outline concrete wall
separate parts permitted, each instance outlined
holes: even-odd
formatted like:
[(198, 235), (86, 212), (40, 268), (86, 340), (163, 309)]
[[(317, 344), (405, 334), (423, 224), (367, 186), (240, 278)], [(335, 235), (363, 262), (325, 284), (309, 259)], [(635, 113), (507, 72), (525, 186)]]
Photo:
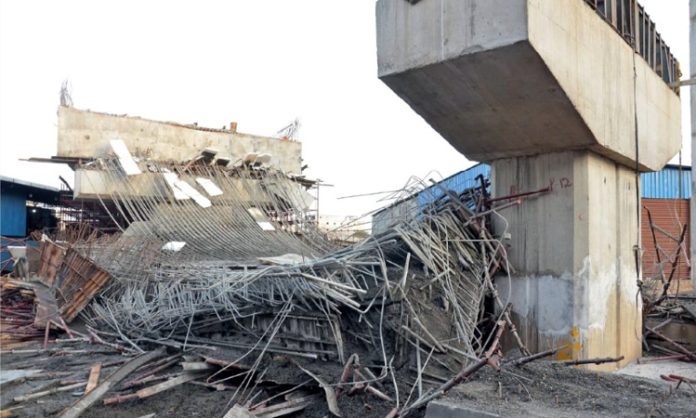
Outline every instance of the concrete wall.
[[(74, 199), (94, 200), (99, 199), (109, 199), (113, 196), (126, 197), (156, 197), (157, 199), (173, 201), (175, 200), (172, 190), (167, 184), (162, 174), (146, 172), (133, 176), (124, 176), (116, 178), (111, 174), (100, 170), (79, 169), (75, 170)], [(244, 185), (255, 184), (258, 180), (244, 180), (230, 177), (225, 179), (224, 184), (213, 178), (211, 180), (224, 191), (223, 195), (212, 197), (208, 196), (202, 188), (196, 183), (195, 178), (199, 175), (180, 175), (179, 179), (184, 181), (209, 199), (214, 205), (235, 202), (254, 202), (255, 204), (268, 203), (263, 196), (256, 194), (252, 196), (249, 189)], [(307, 204), (302, 200), (306, 193), (302, 187), (298, 185), (296, 191), (289, 198), (299, 195), (292, 207), (301, 208), (306, 208)]]
[[(471, 159), (482, 161), (573, 149), (591, 149), (625, 165), (647, 171), (660, 169), (680, 148), (680, 99), (631, 47), (582, 0), (425, 0), (413, 5), (401, 0), (378, 0), (377, 7), (379, 77), (458, 150)], [(636, 148), (636, 123), (638, 127), (638, 152)]]
[[(504, 299), (509, 296), (523, 337), (533, 350), (542, 350), (568, 343), (570, 348), (559, 353), (558, 358), (587, 358), (625, 355), (626, 359), (622, 364), (637, 358), (641, 351), (641, 308), (637, 293), (637, 273), (633, 249), (639, 242), (637, 179), (634, 172), (606, 158), (587, 151), (573, 151), (526, 158), (512, 158), (493, 162), (494, 195), (501, 196), (517, 191), (529, 191), (551, 186), (551, 192), (529, 200), (518, 206), (502, 211), (510, 226), (511, 241), (509, 255), (515, 271), (513, 279), (499, 278), (495, 281)], [(499, 222), (496, 227), (498, 233), (503, 233), (503, 223)]]
[(228, 157), (233, 161), (242, 159), (249, 153), (267, 153), (272, 155), (271, 165), (286, 172), (298, 174), (301, 172), (301, 142), (237, 133), (230, 131), (197, 128), (133, 117), (120, 116), (81, 110), (61, 106), (58, 110), (58, 157), (95, 157), (104, 156), (111, 152), (109, 140), (119, 138), (124, 140), (130, 152), (135, 156), (164, 161), (186, 161), (197, 156), (199, 152), (205, 148), (217, 149), (219, 157)]
[(123, 195), (143, 197), (148, 196), (167, 196), (172, 193), (165, 184), (161, 174), (148, 172), (135, 176), (124, 176), (116, 181), (112, 175), (100, 170), (91, 170), (79, 168), (75, 170), (74, 176), (73, 199), (103, 199), (108, 198), (112, 195)]

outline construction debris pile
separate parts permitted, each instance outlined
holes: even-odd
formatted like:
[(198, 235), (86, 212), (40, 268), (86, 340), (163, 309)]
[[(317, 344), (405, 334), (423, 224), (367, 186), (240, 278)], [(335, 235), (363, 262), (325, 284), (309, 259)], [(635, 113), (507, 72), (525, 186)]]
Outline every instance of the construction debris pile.
[[(369, 391), (403, 416), (447, 390), (468, 367), (479, 368), (495, 355), (503, 328), (514, 330), (505, 305), (496, 295), (491, 277), (507, 270), (505, 248), (489, 231), (490, 216), (496, 211), (488, 205), (485, 182), (460, 194), (446, 191), (417, 216), (406, 219), (385, 232), (348, 247), (339, 247), (324, 237), (309, 219), (305, 180), (250, 163), (232, 167), (212, 165), (205, 154), (183, 165), (136, 161), (113, 143), (118, 158), (89, 162), (95, 183), (108, 184), (110, 193), (99, 198), (113, 202), (119, 213), (112, 218), (130, 220), (121, 234), (99, 236), (91, 232), (67, 244), (43, 242), (39, 279), (54, 291), (61, 319), (71, 322), (80, 312), (86, 321), (89, 338), (135, 355), (161, 347), (202, 356), (196, 361), (205, 362), (214, 353), (225, 352), (222, 370), (237, 369), (235, 375), (211, 373), (195, 378), (212, 385), (234, 384), (233, 404), (252, 406), (261, 394), (255, 388), (261, 380), (277, 381), (269, 362), (273, 355), (285, 356), (329, 392), (335, 391), (309, 369), (319, 361), (340, 366), (341, 377), (334, 397), (344, 392)], [(438, 389), (424, 390), (427, 383), (444, 385)], [(116, 395), (130, 399), (134, 393)], [(261, 390), (273, 395), (272, 387)], [(501, 322), (491, 315), (501, 313)]]
[(43, 332), (37, 327), (33, 326), (37, 320), (36, 304), (34, 302), (35, 294), (31, 286), (21, 282), (3, 278), (0, 284), (0, 300), (2, 316), (0, 319), (0, 335), (3, 349), (11, 349), (16, 346), (20, 346), (24, 342), (35, 340), (38, 341), (43, 338)]
[[(84, 364), (55, 373), (19, 374), (21, 379), (49, 379), (42, 389), (14, 396), (11, 408), (21, 408), (31, 401), (60, 392), (75, 391), (82, 397), (58, 411), (61, 417), (78, 417), (90, 409), (127, 404), (189, 384), (224, 393), (226, 417), (275, 417), (316, 410), (319, 416), (419, 416), (430, 401), (441, 397), (488, 364), (499, 371), (553, 355), (565, 347), (534, 354), (527, 351), (510, 318), (510, 305), (498, 295), (492, 277), (510, 274), (505, 245), (488, 229), (499, 208), (522, 203), (522, 198), (488, 198), (487, 181), (458, 193), (444, 189), (431, 203), (379, 233), (351, 246), (339, 246), (318, 230), (309, 210), (311, 200), (305, 191), (309, 181), (246, 161), (236, 165), (217, 165), (204, 153), (183, 165), (134, 160), (116, 144), (117, 158), (94, 160), (84, 165), (98, 190), (109, 190), (98, 199), (110, 202), (114, 224), (125, 218), (120, 234), (101, 234), (90, 227), (69, 231), (61, 241), (44, 238), (35, 282), (4, 282), (1, 297), (19, 319), (10, 319), (23, 329), (10, 328), (6, 338), (43, 340), (43, 349), (4, 351), (16, 355), (91, 356), (87, 375)], [(515, 359), (503, 359), (500, 340), (507, 334), (520, 353)], [(616, 362), (622, 357), (558, 362), (562, 365)]]

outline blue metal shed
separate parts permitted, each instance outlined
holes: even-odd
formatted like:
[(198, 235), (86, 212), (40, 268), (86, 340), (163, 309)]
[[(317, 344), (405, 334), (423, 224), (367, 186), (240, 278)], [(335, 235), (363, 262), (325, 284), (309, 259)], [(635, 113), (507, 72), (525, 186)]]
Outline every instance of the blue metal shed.
[(37, 184), (4, 176), (0, 176), (0, 236), (22, 238), (27, 235), (27, 200), (52, 205), (57, 205), (60, 200), (60, 191), (56, 188)]
[(437, 183), (437, 185), (433, 185), (417, 193), (418, 204), (421, 208), (436, 200), (445, 193), (445, 190), (450, 190), (456, 193), (460, 193), (469, 188), (479, 185), (477, 178), (480, 174), (486, 178), (490, 178), (490, 166), (483, 163), (479, 163), (465, 170), (448, 177)]
[[(0, 266), (6, 270), (11, 270), (12, 266), (10, 253), (4, 249), (8, 244), (17, 245), (17, 239), (24, 239), (27, 234), (27, 223), (28, 219), (27, 200), (56, 206), (60, 200), (60, 193), (58, 189), (11, 178), (0, 176)], [(46, 209), (36, 208), (39, 214)]]
[(3, 183), (0, 187), (0, 235), (8, 237), (22, 237), (26, 235), (26, 221), (27, 217), (26, 206), (26, 195), (22, 190), (11, 188), (6, 188)]
[[(657, 172), (641, 173), (641, 197), (656, 199), (691, 199), (691, 166), (668, 165), (662, 170)], [(489, 178), (491, 170), (489, 164), (480, 163), (468, 169), (455, 174), (437, 183), (442, 187), (432, 186), (418, 193), (418, 201), (421, 206), (431, 202), (443, 194), (442, 188), (460, 192), (467, 188), (476, 185), (476, 177), (481, 174)]]
[[(457, 173), (421, 191), (406, 199), (396, 202), (389, 206), (378, 211), (373, 217), (373, 230), (378, 230), (387, 226), (390, 221), (401, 216), (399, 209), (415, 200), (419, 213), (428, 205), (443, 195), (445, 190), (451, 190), (457, 193), (462, 193), (465, 189), (479, 185), (476, 179), (479, 174), (490, 179), (491, 173), (491, 167), (484, 163), (479, 163), (467, 169)], [(645, 199), (691, 199), (691, 167), (687, 166), (668, 165), (661, 172), (641, 173), (641, 197)]]
[(661, 199), (691, 199), (691, 166), (667, 165), (662, 171), (646, 173), (641, 174), (641, 196), (644, 198)]

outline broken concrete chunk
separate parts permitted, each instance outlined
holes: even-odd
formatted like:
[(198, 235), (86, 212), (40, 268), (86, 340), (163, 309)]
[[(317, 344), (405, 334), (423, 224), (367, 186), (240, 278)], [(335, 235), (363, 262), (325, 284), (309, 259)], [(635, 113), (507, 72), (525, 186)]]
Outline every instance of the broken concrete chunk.
[(205, 191), (210, 197), (222, 195), (223, 191), (211, 180), (206, 178), (200, 177), (196, 177), (196, 181)]
[(178, 180), (175, 185), (185, 194), (189, 197), (193, 199), (200, 207), (206, 208), (212, 206), (212, 204), (209, 199), (208, 199), (195, 189), (195, 188), (185, 181), (181, 180)]
[(255, 163), (258, 165), (266, 164), (270, 163), (271, 159), (272, 159), (272, 155), (267, 153), (264, 153), (257, 156)]
[(186, 242), (176, 241), (170, 241), (165, 244), (162, 248), (163, 251), (167, 251), (176, 252), (180, 251), (186, 244)]
[(275, 228), (270, 222), (260, 209), (254, 207), (247, 209), (248, 213), (252, 216), (262, 230), (267, 231), (274, 231)]
[(174, 173), (163, 173), (163, 177), (172, 191), (176, 200), (185, 200), (191, 198), (183, 192), (177, 185), (177, 182), (179, 182), (178, 176)]
[(296, 265), (305, 263), (313, 258), (308, 257), (298, 254), (293, 253), (283, 254), (283, 255), (268, 257), (259, 257), (258, 259), (261, 263), (265, 264), (274, 265)]
[(117, 156), (120, 164), (123, 169), (127, 175), (136, 175), (141, 174), (141, 171), (137, 164), (130, 153), (124, 141), (120, 139), (115, 139), (110, 141), (111, 147), (114, 152)]

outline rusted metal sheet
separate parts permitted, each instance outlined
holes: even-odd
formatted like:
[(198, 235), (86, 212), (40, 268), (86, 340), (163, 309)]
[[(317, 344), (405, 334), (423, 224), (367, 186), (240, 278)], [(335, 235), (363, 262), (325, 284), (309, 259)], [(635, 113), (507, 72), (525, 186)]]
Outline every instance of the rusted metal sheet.
[[(641, 237), (643, 252), (642, 258), (643, 278), (660, 278), (660, 271), (655, 242), (660, 249), (660, 259), (663, 263), (663, 270), (665, 277), (669, 276), (673, 264), (668, 261), (669, 257), (675, 255), (678, 244), (677, 242), (684, 226), (690, 224), (689, 199), (642, 199), (642, 226)], [(686, 233), (676, 273), (674, 279), (690, 280), (690, 269), (688, 261), (690, 250), (689, 228)], [(650, 216), (659, 229), (655, 233), (654, 239), (649, 220)], [(665, 232), (673, 237), (669, 237)], [(648, 209), (650, 213), (648, 217)]]
[(57, 298), (60, 308), (62, 317), (68, 322), (72, 321), (89, 302), (104, 286), (111, 278), (110, 274), (96, 266), (93, 262), (77, 253), (73, 248), (67, 250), (55, 284), (57, 291)]
[(41, 282), (50, 287), (52, 287), (57, 273), (63, 261), (65, 253), (65, 249), (51, 241), (44, 241), (41, 243), (40, 258), (40, 265), (37, 274)]

